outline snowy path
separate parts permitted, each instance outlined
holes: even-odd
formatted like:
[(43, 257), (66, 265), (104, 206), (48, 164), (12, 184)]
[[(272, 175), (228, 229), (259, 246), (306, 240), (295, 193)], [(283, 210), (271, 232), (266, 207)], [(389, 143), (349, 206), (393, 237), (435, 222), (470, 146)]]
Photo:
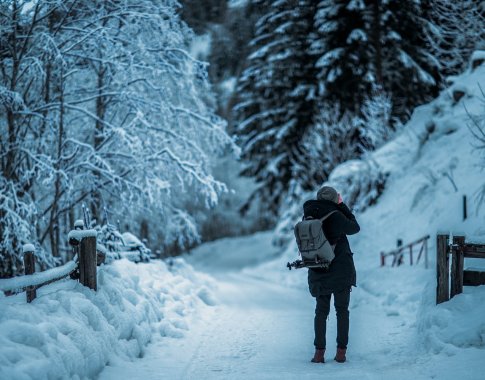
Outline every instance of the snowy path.
[[(291, 287), (252, 276), (250, 271), (240, 271), (241, 262), (218, 260), (219, 265), (207, 266), (207, 260), (198, 262), (198, 257), (206, 256), (202, 254), (188, 260), (199, 270), (206, 270), (217, 279), (216, 296), (220, 302), (197, 320), (190, 323), (189, 331), (180, 339), (164, 337), (150, 344), (143, 358), (135, 361), (107, 367), (99, 378), (103, 380), (118, 379), (315, 379), (321, 378), (344, 379), (437, 379), (458, 377), (478, 380), (476, 369), (469, 368), (470, 359), (477, 360), (484, 351), (474, 350), (467, 354), (457, 353), (448, 358), (444, 366), (443, 356), (424, 356), (417, 354), (416, 343), (415, 309), (395, 306), (402, 303), (389, 288), (382, 292), (377, 284), (388, 281), (384, 277), (369, 281), (353, 291), (351, 305), (351, 329), (347, 364), (338, 364), (332, 360), (335, 350), (335, 314), (332, 306), (327, 334), (328, 350), (325, 365), (309, 363), (313, 350), (313, 317), (314, 301), (302, 286)], [(221, 250), (209, 245), (210, 254), (218, 256)], [(246, 254), (247, 263), (254, 264), (255, 255)], [(237, 244), (230, 250), (235, 253), (245, 249)], [(298, 276), (307, 274), (302, 272)]]

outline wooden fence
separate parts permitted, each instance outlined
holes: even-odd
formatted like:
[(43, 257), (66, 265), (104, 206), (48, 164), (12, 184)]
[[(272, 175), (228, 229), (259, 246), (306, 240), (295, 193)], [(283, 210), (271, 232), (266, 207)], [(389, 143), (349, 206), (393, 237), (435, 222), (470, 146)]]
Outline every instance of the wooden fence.
[[(381, 266), (386, 266), (386, 257), (391, 256), (393, 257), (392, 266), (398, 266), (404, 263), (404, 256), (406, 253), (409, 254), (409, 261), (410, 265), (416, 264), (417, 265), (424, 253), (424, 260), (426, 270), (428, 267), (428, 240), (431, 236), (427, 235), (423, 237), (406, 245), (402, 245), (401, 240), (398, 240), (398, 247), (395, 249), (387, 253), (383, 252), (380, 253), (381, 262)], [(414, 261), (414, 252), (418, 252), (413, 247), (418, 246), (421, 244), (415, 264)]]
[(97, 267), (99, 259), (97, 255), (96, 246), (96, 230), (74, 230), (69, 233), (69, 243), (76, 248), (77, 254), (73, 260), (60, 267), (50, 269), (46, 271), (35, 273), (35, 257), (34, 246), (30, 244), (23, 245), (25, 275), (6, 279), (0, 280), (0, 290), (10, 294), (15, 294), (25, 290), (26, 294), (27, 302), (32, 302), (36, 297), (36, 290), (41, 287), (69, 276), (73, 278), (79, 278), (80, 283), (96, 291), (97, 289)]
[[(436, 303), (438, 304), (447, 301), (454, 296), (463, 292), (463, 286), (472, 286), (485, 285), (485, 271), (469, 270), (464, 270), (464, 258), (480, 258), (485, 259), (485, 244), (474, 244), (465, 242), (465, 236), (453, 236), (451, 242), (448, 235), (437, 235), (437, 284)], [(451, 272), (450, 270), (449, 255), (452, 255)]]

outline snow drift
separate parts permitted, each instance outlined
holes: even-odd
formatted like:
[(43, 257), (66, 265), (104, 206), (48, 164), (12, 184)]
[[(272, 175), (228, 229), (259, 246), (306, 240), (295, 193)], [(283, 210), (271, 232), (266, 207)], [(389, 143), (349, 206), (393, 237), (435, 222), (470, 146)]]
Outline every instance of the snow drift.
[(0, 291), (0, 379), (27, 379), (93, 378), (108, 364), (123, 360), (132, 360), (143, 355), (146, 346), (155, 335), (178, 338), (183, 336), (195, 312), (215, 303), (211, 290), (213, 283), (208, 277), (197, 273), (181, 259), (175, 259), (168, 265), (160, 261), (144, 264), (135, 264), (127, 260), (122, 260), (100, 267), (98, 271), (98, 292), (93, 291), (72, 280), (54, 283), (38, 290), (39, 297), (27, 305), (24, 293), (6, 298)]

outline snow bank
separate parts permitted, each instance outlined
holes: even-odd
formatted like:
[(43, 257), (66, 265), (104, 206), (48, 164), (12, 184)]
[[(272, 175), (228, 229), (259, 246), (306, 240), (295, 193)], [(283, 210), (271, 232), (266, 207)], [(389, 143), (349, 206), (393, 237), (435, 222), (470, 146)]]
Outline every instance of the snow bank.
[(170, 266), (158, 261), (147, 264), (135, 264), (126, 260), (115, 261), (112, 265), (99, 267), (98, 276), (98, 292), (93, 291), (71, 280), (54, 283), (38, 290), (38, 297), (30, 304), (25, 303), (25, 294), (9, 297), (0, 296), (0, 379), (33, 379), (94, 378), (107, 364), (142, 357), (146, 345), (155, 337), (170, 337), (177, 338), (183, 336), (196, 312), (203, 312), (204, 308), (215, 303), (211, 290), (213, 282), (207, 277), (197, 273), (181, 259), (171, 261)]
[(453, 298), (449, 301), (436, 306), (432, 303), (428, 302), (423, 302), (419, 312), (418, 325), (418, 330), (427, 350), (434, 353), (439, 353), (443, 351), (449, 355), (455, 354), (458, 348), (485, 348), (485, 321), (484, 317), (485, 309), (485, 286), (478, 287), (465, 287), (463, 293)]

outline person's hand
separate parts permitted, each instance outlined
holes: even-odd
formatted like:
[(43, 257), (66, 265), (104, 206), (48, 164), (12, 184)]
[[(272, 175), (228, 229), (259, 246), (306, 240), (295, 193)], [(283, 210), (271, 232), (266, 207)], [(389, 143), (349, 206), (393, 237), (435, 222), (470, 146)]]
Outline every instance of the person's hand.
[(338, 204), (344, 203), (343, 202), (343, 200), (340, 193), (338, 193)]

